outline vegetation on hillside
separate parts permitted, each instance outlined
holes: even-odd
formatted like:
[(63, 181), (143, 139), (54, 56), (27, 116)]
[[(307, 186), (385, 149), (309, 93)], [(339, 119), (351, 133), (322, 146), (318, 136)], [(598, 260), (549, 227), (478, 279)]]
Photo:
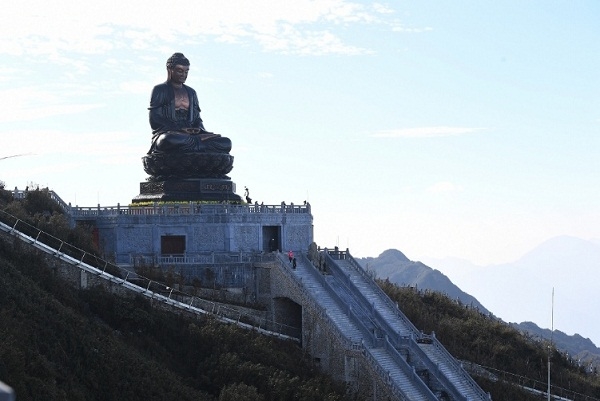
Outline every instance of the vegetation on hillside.
[[(201, 319), (180, 315), (153, 307), (146, 299), (138, 297), (126, 298), (117, 297), (101, 288), (78, 290), (65, 284), (45, 262), (43, 258), (19, 241), (11, 241), (0, 235), (0, 379), (15, 388), (19, 400), (212, 400), (216, 401), (243, 400), (345, 400), (343, 389), (315, 370), (296, 345), (219, 323), (209, 318)], [(546, 381), (548, 344), (527, 336), (506, 324), (458, 303), (442, 294), (400, 287), (385, 280), (378, 283), (417, 327), (425, 333), (433, 333), (457, 359), (481, 365), (498, 378), (537, 388)], [(68, 219), (43, 190), (33, 191), (23, 200), (13, 200), (10, 192), (0, 190), (0, 208), (90, 252), (96, 250), (88, 227), (69, 228)], [(552, 348), (552, 385), (577, 393), (562, 394), (564, 398), (589, 400), (600, 397), (600, 379)], [(532, 401), (540, 398), (504, 381), (476, 377), (483, 389), (490, 392), (494, 400)]]
[[(86, 290), (78, 290), (67, 285), (45, 262), (41, 256), (19, 241), (11, 241), (0, 235), (0, 357), (0, 379), (15, 389), (19, 400), (241, 400), (315, 400), (343, 400), (344, 390), (313, 368), (298, 345), (219, 323), (210, 318), (201, 319), (180, 315), (153, 307), (146, 299), (117, 297), (99, 287)], [(40, 225), (59, 218), (60, 211), (42, 208), (20, 216)], [(26, 201), (12, 201), (5, 191), (0, 200), (2, 209), (20, 213), (28, 207)]]
[(13, 199), (13, 195), (11, 191), (0, 190), (0, 208), (11, 215), (67, 243), (91, 253), (98, 253), (98, 249), (93, 240), (92, 232), (88, 226), (79, 225), (71, 229), (69, 219), (58, 203), (51, 199), (49, 189), (44, 189), (36, 188), (27, 192), (27, 196), (22, 199)]
[[(547, 363), (549, 344), (523, 334), (506, 323), (483, 314), (477, 310), (461, 304), (440, 293), (431, 291), (418, 291), (411, 287), (401, 287), (387, 280), (379, 280), (378, 283), (391, 299), (398, 303), (401, 309), (416, 327), (426, 333), (434, 332), (436, 336), (454, 357), (488, 367), (490, 372), (496, 374), (499, 378), (544, 390), (547, 379)], [(561, 393), (562, 389), (600, 399), (600, 378), (595, 374), (589, 372), (552, 347), (551, 362), (551, 380), (555, 393)], [(491, 392), (493, 400), (534, 400), (539, 399), (502, 382), (479, 379), (481, 387)], [(581, 395), (576, 399), (585, 399)]]

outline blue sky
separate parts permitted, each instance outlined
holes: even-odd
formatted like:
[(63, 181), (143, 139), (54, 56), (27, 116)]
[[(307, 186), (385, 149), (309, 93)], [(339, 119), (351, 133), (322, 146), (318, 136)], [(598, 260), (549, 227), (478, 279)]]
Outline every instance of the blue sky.
[(165, 61), (173, 52), (182, 52), (192, 61), (188, 84), (198, 92), (206, 128), (233, 139), (234, 168), (230, 175), (241, 195), (248, 185), (252, 199), (269, 204), (310, 202), (313, 207), (316, 243), (323, 246), (349, 247), (354, 256), (375, 256), (389, 248), (401, 249), (410, 259), (456, 257), (483, 264), (511, 262), (544, 240), (561, 234), (600, 240), (600, 96), (600, 4), (596, 1), (397, 1), (393, 2), (285, 1), (142, 1), (25, 1), (3, 6), (0, 26), (0, 157), (24, 155), (0, 160), (0, 177), (8, 188), (23, 188), (31, 182), (54, 189), (65, 201), (82, 206), (128, 204), (139, 192), (139, 183), (145, 180), (141, 159), (151, 145), (147, 109), (151, 88), (166, 79)]

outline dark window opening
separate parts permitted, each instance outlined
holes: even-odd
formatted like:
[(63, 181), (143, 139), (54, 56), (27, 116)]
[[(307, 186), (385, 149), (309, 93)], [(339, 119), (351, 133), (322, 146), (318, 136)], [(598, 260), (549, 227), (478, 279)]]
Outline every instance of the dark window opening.
[(280, 236), (281, 231), (279, 226), (263, 226), (262, 231), (263, 229), (263, 251), (268, 252), (272, 252), (276, 251), (281, 250), (281, 234)]
[(185, 244), (185, 236), (181, 235), (175, 236), (176, 235), (171, 236), (161, 236), (161, 255), (181, 255), (185, 254), (186, 247)]

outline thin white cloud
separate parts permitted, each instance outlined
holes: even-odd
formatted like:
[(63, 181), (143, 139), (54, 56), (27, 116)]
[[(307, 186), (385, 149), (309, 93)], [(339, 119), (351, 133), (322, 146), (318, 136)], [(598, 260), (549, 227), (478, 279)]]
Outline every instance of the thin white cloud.
[[(105, 132), (87, 131), (69, 132), (58, 130), (23, 130), (10, 133), (11, 138), (23, 138), (21, 141), (9, 140), (0, 136), (3, 145), (2, 150), (2, 155), (33, 154), (40, 156), (49, 155), (84, 155), (88, 157), (110, 157), (116, 154), (129, 153), (133, 147), (139, 152), (138, 145), (144, 146), (146, 143), (139, 137), (139, 133), (126, 131), (115, 131)], [(147, 141), (148, 148), (151, 141)], [(0, 135), (9, 135), (7, 132)]]
[(395, 11), (386, 5), (379, 3), (374, 3), (373, 6), (374, 10), (379, 13), (382, 14), (393, 14)]
[(414, 33), (421, 33), (426, 32), (433, 31), (433, 28), (429, 27), (415, 28), (410, 28), (405, 26), (401, 24), (395, 26), (391, 29), (395, 32)]
[(436, 183), (428, 188), (427, 187), (427, 192), (435, 194), (446, 193), (453, 192), (462, 191), (462, 186), (460, 186), (448, 181), (442, 181), (444, 182), (440, 182)]
[[(21, 87), (0, 91), (0, 109), (10, 111), (5, 113), (0, 113), (0, 123), (19, 121), (29, 121), (59, 115), (64, 115), (81, 113), (96, 108), (102, 107), (102, 105), (95, 103), (69, 104), (66, 98), (65, 91), (58, 92), (54, 92), (46, 90), (41, 90), (31, 87)], [(83, 90), (72, 87), (71, 88), (65, 88), (74, 94), (76, 90)]]
[(270, 79), (274, 78), (274, 77), (273, 73), (267, 72), (262, 72), (258, 74), (258, 77), (262, 79)]
[[(251, 41), (257, 42), (266, 51), (300, 54), (362, 54), (371, 52), (342, 40), (336, 33), (336, 28), (342, 26), (373, 24), (393, 26), (397, 23), (391, 20), (393, 12), (390, 8), (378, 3), (370, 5), (340, 0), (298, 0), (291, 2), (282, 2), (278, 0), (257, 0), (250, 2), (243, 0), (215, 3), (207, 0), (191, 2), (180, 0), (166, 2), (158, 0), (147, 0), (87, 2), (76, 0), (47, 1), (43, 0), (29, 1), (26, 7), (14, 2), (3, 6), (3, 18), (0, 17), (0, 54), (45, 56), (60, 63), (66, 52), (82, 54), (102, 54), (119, 48), (142, 49), (155, 48), (157, 43), (179, 43), (182, 35), (199, 41), (208, 36), (231, 43)], [(176, 25), (166, 21), (177, 21)]]
[(376, 132), (371, 135), (372, 137), (387, 138), (412, 138), (435, 137), (457, 136), (474, 133), (483, 130), (483, 128), (461, 127), (435, 126), (429, 127), (406, 128), (391, 130), (384, 130)]
[(324, 31), (313, 32), (301, 31), (296, 29), (292, 29), (284, 35), (263, 35), (257, 36), (257, 39), (266, 50), (287, 54), (314, 55), (339, 54), (352, 55), (369, 54), (373, 52), (363, 48), (343, 44), (342, 40), (330, 32)]
[(119, 85), (119, 89), (125, 93), (134, 94), (148, 94), (148, 86), (147, 82), (143, 81), (129, 81), (127, 82), (123, 82)]

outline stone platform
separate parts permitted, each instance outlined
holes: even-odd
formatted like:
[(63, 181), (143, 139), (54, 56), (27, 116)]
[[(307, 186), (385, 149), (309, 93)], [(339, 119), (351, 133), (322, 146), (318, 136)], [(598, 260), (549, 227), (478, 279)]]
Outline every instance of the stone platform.
[(144, 202), (165, 201), (179, 201), (183, 202), (194, 201), (211, 201), (237, 203), (241, 203), (241, 197), (235, 193), (236, 188), (235, 183), (229, 179), (211, 178), (196, 178), (192, 179), (177, 179), (161, 181), (150, 181), (140, 183), (140, 194), (131, 200), (133, 204)]

